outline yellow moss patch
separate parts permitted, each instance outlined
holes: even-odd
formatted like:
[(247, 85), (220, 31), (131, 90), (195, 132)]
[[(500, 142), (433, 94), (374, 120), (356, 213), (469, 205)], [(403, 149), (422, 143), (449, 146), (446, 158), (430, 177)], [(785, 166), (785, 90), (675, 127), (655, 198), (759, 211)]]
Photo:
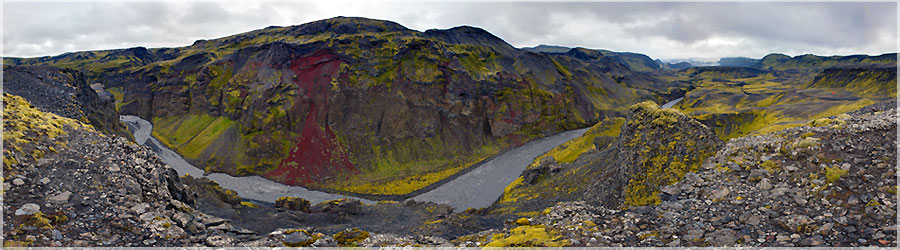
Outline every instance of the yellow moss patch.
[(530, 220), (527, 218), (520, 218), (515, 221), (515, 225), (516, 224), (520, 226), (524, 226), (531, 225)]
[(513, 194), (512, 190), (513, 190), (518, 186), (522, 185), (524, 181), (524, 177), (520, 176), (511, 183), (506, 187), (504, 188), (504, 192), (500, 200), (500, 203), (511, 203), (515, 202), (520, 198), (524, 196), (524, 194)]
[(832, 183), (838, 181), (840, 178), (848, 173), (848, 171), (844, 170), (839, 167), (835, 166), (831, 167), (827, 167), (825, 168), (826, 172), (826, 179), (827, 183)]
[(242, 201), (240, 204), (245, 207), (254, 208), (258, 208), (259, 206), (251, 202)]
[(820, 139), (813, 137), (806, 137), (792, 143), (792, 148), (807, 148), (815, 146), (817, 146)]
[(290, 242), (282, 241), (282, 244), (288, 247), (307, 247), (314, 243), (314, 242), (319, 239), (324, 235), (318, 234), (311, 234), (307, 231), (302, 229), (292, 229), (284, 231), (284, 234), (288, 234), (299, 233), (304, 234), (310, 237), (309, 240), (301, 242), (296, 242), (292, 243)]
[(548, 231), (543, 225), (538, 225), (536, 226), (520, 226), (512, 229), (508, 235), (497, 235), (496, 237), (492, 237), (492, 241), (484, 247), (561, 247), (569, 245), (569, 241), (561, 238), (556, 232)]
[(232, 126), (235, 122), (225, 117), (215, 117), (205, 114), (193, 115), (161, 118), (153, 118), (153, 129), (152, 134), (164, 144), (174, 149), (184, 156), (190, 158), (197, 158), (210, 144), (221, 136), (224, 131)]
[(28, 240), (22, 241), (9, 240), (5, 240), (3, 244), (3, 247), (27, 247), (34, 243), (33, 242), (33, 241)]
[(44, 229), (52, 229), (53, 227), (51, 224), (51, 220), (45, 216), (42, 212), (37, 212), (30, 217), (26, 223), (26, 225)]
[(339, 246), (346, 247), (348, 246), (353, 247), (357, 246), (357, 243), (363, 241), (369, 237), (369, 232), (361, 230), (357, 228), (353, 228), (351, 229), (339, 232), (333, 235), (333, 237), (337, 242)]
[(768, 160), (764, 162), (759, 166), (766, 170), (770, 173), (775, 173), (781, 170), (781, 167), (777, 165), (774, 161)]
[(534, 217), (540, 214), (540, 212), (536, 211), (531, 211), (527, 212), (519, 212), (514, 214), (518, 216), (530, 217)]
[(594, 125), (583, 135), (568, 141), (552, 149), (546, 153), (538, 157), (531, 163), (530, 167), (534, 167), (538, 165), (541, 159), (548, 157), (553, 157), (557, 162), (564, 163), (569, 163), (573, 162), (582, 154), (592, 149), (597, 149), (594, 143), (594, 139), (600, 136), (604, 136), (617, 137), (626, 119), (619, 117), (614, 118), (606, 119)]
[(421, 175), (380, 183), (365, 183), (357, 185), (352, 185), (342, 186), (340, 190), (348, 191), (357, 193), (391, 195), (400, 195), (409, 193), (426, 187), (431, 184), (451, 176), (464, 169), (465, 169), (465, 165), (440, 171)]
[[(4, 99), (3, 120), (4, 126), (2, 134), (5, 145), (5, 150), (14, 150), (23, 153), (28, 153), (35, 159), (41, 158), (45, 152), (23, 152), (21, 147), (32, 142), (33, 138), (42, 139), (54, 139), (59, 136), (66, 134), (64, 128), (79, 128), (94, 131), (93, 126), (84, 124), (76, 120), (59, 116), (52, 113), (40, 111), (22, 97), (17, 96), (4, 93)], [(4, 160), (4, 165), (12, 164), (14, 162)]]
[[(376, 155), (382, 155), (375, 160), (374, 165), (367, 171), (330, 182), (326, 183), (314, 184), (319, 187), (365, 194), (392, 195), (403, 195), (419, 190), (456, 174), (463, 170), (500, 152), (502, 146), (498, 144), (488, 144), (464, 153), (465, 155), (450, 158), (439, 155), (433, 155), (433, 159), (411, 161), (407, 160), (415, 155), (452, 151), (460, 151), (462, 150), (449, 148), (439, 138), (433, 137), (422, 141), (406, 143), (395, 148), (403, 148), (391, 151), (377, 147), (373, 148)], [(421, 150), (432, 149), (425, 152)]]

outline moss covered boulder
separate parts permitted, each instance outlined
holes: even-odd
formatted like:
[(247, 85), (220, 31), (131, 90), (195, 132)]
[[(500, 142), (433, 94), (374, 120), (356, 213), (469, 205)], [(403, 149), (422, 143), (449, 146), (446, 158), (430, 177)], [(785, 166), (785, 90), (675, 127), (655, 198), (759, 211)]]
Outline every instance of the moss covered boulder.
[(275, 207), (278, 208), (288, 210), (295, 211), (310, 212), (310, 201), (301, 198), (291, 197), (282, 197), (277, 199), (275, 203)]
[(659, 188), (680, 181), (687, 172), (695, 172), (705, 159), (714, 155), (723, 142), (706, 126), (674, 109), (660, 109), (656, 103), (644, 102), (631, 106), (632, 116), (623, 128), (616, 144), (618, 152), (616, 159), (619, 164), (610, 170), (614, 176), (625, 177), (620, 179), (612, 178), (610, 185), (600, 185), (596, 188), (617, 188), (623, 194), (621, 201), (623, 206), (642, 206), (660, 203)]

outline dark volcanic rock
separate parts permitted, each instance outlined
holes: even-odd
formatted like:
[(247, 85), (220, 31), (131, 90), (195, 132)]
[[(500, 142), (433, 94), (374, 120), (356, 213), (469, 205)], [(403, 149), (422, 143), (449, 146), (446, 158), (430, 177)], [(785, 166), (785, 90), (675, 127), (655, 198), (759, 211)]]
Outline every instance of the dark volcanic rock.
[(611, 178), (597, 181), (594, 185), (594, 192), (588, 200), (614, 208), (622, 205), (629, 206), (640, 206), (659, 203), (659, 187), (679, 181), (689, 172), (695, 172), (706, 158), (713, 155), (723, 143), (708, 127), (674, 109), (660, 109), (655, 103), (645, 102), (631, 107), (633, 113), (623, 127), (614, 145), (616, 164), (604, 169)]
[(129, 137), (130, 135), (121, 123), (110, 96), (103, 98), (87, 82), (83, 74), (75, 70), (43, 66), (14, 66), (4, 65), (3, 84), (4, 92), (24, 97), (39, 109), (65, 117), (75, 119), (92, 125), (100, 131)]

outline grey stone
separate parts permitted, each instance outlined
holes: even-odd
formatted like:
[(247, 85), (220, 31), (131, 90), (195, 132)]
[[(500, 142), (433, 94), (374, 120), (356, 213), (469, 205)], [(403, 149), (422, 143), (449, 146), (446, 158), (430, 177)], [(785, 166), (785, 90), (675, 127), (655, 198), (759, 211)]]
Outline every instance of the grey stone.
[(859, 203), (859, 199), (855, 196), (850, 196), (848, 199), (847, 203), (850, 205), (854, 205)]
[(46, 177), (43, 178), (39, 180), (41, 184), (48, 184), (50, 181), (50, 179)]
[(770, 184), (768, 179), (767, 178), (763, 178), (762, 181), (761, 179), (757, 185), (758, 188), (762, 190), (768, 190), (772, 188), (773, 186)]
[(68, 191), (65, 191), (57, 195), (52, 196), (48, 198), (49, 201), (55, 203), (66, 203), (72, 194), (72, 193)]
[(216, 247), (220, 247), (233, 246), (235, 241), (235, 238), (227, 235), (217, 235), (209, 237), (208, 236), (205, 240), (206, 246)]
[(804, 239), (799, 242), (799, 245), (804, 246), (820, 246), (825, 244), (824, 238), (823, 240), (821, 236), (815, 236), (813, 237), (809, 237)]
[(754, 225), (755, 226), (760, 224), (760, 217), (756, 215), (750, 215), (746, 221), (746, 223), (750, 225)]
[(715, 200), (719, 200), (725, 198), (730, 192), (729, 188), (725, 187), (723, 187), (713, 192), (709, 197), (710, 199)]
[(786, 230), (793, 232), (798, 232), (803, 229), (802, 226), (808, 225), (813, 222), (808, 216), (802, 215), (791, 215), (785, 216), (780, 218), (776, 220), (777, 224)]
[(20, 208), (15, 211), (15, 215), (32, 215), (40, 211), (40, 206), (36, 204), (32, 203), (23, 204)]
[(674, 195), (680, 195), (681, 191), (681, 190), (678, 185), (670, 185), (662, 188), (659, 190), (667, 194)]
[(313, 246), (320, 247), (336, 247), (338, 246), (336, 241), (331, 237), (330, 236), (326, 236), (317, 240), (313, 243)]
[(55, 229), (51, 231), (51, 239), (56, 240), (62, 240), (63, 238), (63, 236), (60, 231), (59, 231)]
[(676, 239), (666, 244), (666, 246), (671, 247), (677, 247), (681, 245), (680, 239)]
[(186, 226), (190, 221), (191, 223), (192, 219), (190, 215), (182, 212), (178, 212), (174, 214), (172, 218), (177, 224), (178, 225), (182, 227)]
[(294, 232), (287, 234), (284, 235), (284, 241), (286, 244), (292, 244), (288, 246), (297, 246), (302, 243), (304, 243), (312, 239), (311, 238), (311, 237), (305, 233), (301, 231), (296, 231), (298, 232)]
[(147, 210), (149, 207), (149, 205), (145, 203), (141, 203), (141, 204), (136, 205), (131, 208), (132, 211), (137, 214), (144, 214)]
[(687, 232), (687, 233), (682, 236), (685, 240), (690, 241), (703, 237), (704, 233), (702, 230), (693, 229), (688, 231)]
[(15, 179), (12, 181), (12, 185), (13, 184), (17, 186), (23, 185), (25, 184), (24, 180), (20, 179)]
[(709, 242), (714, 246), (730, 246), (734, 244), (737, 239), (735, 230), (724, 228), (725, 229), (720, 229), (706, 236), (707, 242)]

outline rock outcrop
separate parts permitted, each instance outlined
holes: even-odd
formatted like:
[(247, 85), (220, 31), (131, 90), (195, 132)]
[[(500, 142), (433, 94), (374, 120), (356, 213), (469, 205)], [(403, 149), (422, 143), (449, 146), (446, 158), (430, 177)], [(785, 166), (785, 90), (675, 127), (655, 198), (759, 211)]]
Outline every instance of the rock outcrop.
[(83, 73), (75, 70), (45, 66), (17, 66), (3, 65), (3, 84), (4, 92), (23, 97), (29, 100), (33, 100), (32, 104), (42, 111), (56, 114), (60, 116), (77, 120), (91, 125), (100, 132), (115, 134), (121, 136), (129, 137), (130, 135), (123, 125), (119, 122), (117, 113), (113, 105), (113, 100), (101, 98), (97, 91), (86, 80)]
[(569, 201), (586, 201), (594, 205), (602, 205), (612, 208), (658, 204), (660, 200), (659, 188), (681, 180), (688, 172), (696, 172), (705, 159), (715, 154), (722, 143), (708, 127), (674, 109), (660, 109), (653, 101), (632, 105), (628, 118), (607, 119), (591, 128), (585, 135), (564, 144), (537, 158), (532, 166), (523, 172), (522, 176), (507, 187), (504, 194), (498, 202), (492, 206), (493, 213), (506, 214), (537, 212), (558, 202)]

